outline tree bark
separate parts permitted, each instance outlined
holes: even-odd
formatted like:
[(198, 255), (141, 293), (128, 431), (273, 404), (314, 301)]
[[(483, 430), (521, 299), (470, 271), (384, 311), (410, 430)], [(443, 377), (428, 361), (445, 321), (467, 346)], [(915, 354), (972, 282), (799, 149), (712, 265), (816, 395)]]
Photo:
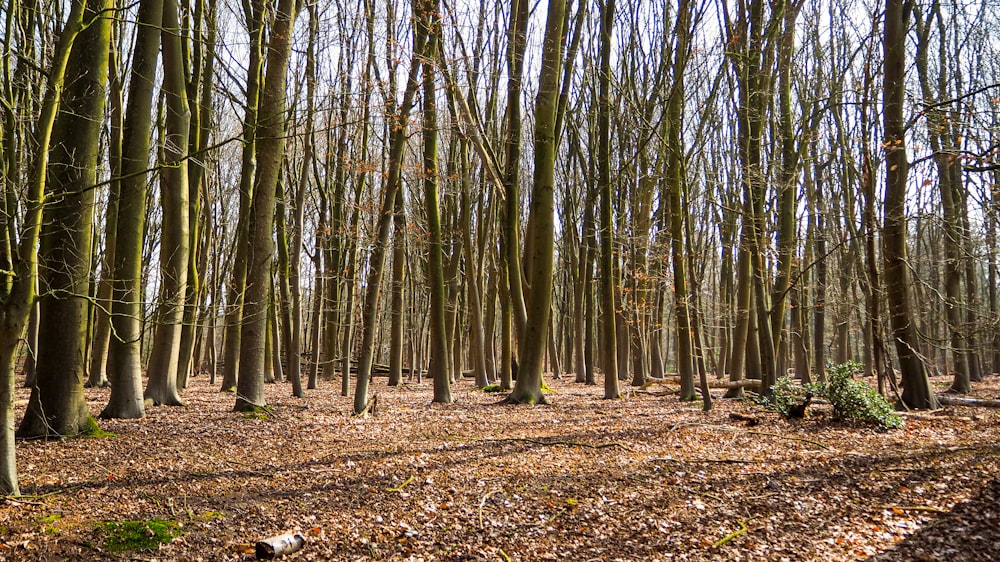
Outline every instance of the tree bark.
[[(620, 399), (619, 376), (617, 367), (618, 357), (616, 318), (616, 307), (611, 305), (615, 300), (614, 247), (613, 187), (611, 182), (610, 117), (611, 45), (615, 12), (615, 0), (605, 0), (601, 5), (600, 56), (598, 114), (598, 182), (600, 194), (600, 242), (601, 298), (606, 305), (601, 311), (601, 362), (604, 373), (604, 399)], [(627, 353), (627, 349), (620, 352)]]
[(561, 40), (566, 0), (549, 0), (543, 43), (539, 83), (535, 104), (534, 175), (531, 197), (528, 230), (532, 238), (526, 242), (531, 249), (529, 254), (531, 289), (526, 310), (527, 316), (519, 354), (519, 372), (515, 386), (507, 401), (513, 403), (547, 403), (542, 391), (542, 370), (552, 297), (554, 249), (554, 169), (557, 150), (555, 131), (555, 123), (558, 95), (559, 70), (561, 65)]
[(391, 118), (391, 136), (388, 159), (389, 168), (386, 177), (382, 206), (378, 218), (376, 235), (369, 262), (370, 273), (367, 280), (362, 325), (362, 338), (358, 362), (358, 375), (354, 399), (354, 413), (361, 413), (368, 401), (368, 392), (375, 352), (375, 339), (378, 328), (378, 312), (386, 250), (393, 218), (397, 193), (401, 186), (401, 175), (409, 115), (419, 85), (418, 75), (427, 38), (417, 25), (414, 40), (414, 48), (402, 101)]
[(48, 186), (38, 248), (39, 304), (39, 334), (36, 365), (36, 382), (32, 389), (27, 408), (18, 431), (20, 437), (74, 436), (88, 430), (91, 419), (83, 394), (87, 363), (86, 358), (89, 292), (95, 191), (89, 188), (96, 184), (100, 133), (106, 98), (111, 19), (101, 14), (110, 4), (99, 0), (88, 0), (85, 17), (97, 19), (78, 34), (65, 68), (65, 87), (52, 131), (48, 165), (42, 168)]
[(240, 337), (240, 375), (237, 384), (236, 411), (247, 411), (266, 406), (263, 386), (265, 354), (264, 350), (267, 331), (271, 270), (274, 248), (273, 237), (276, 188), (285, 147), (284, 135), (286, 78), (291, 50), (292, 33), (299, 8), (296, 0), (279, 0), (274, 14), (267, 54), (266, 76), (262, 93), (258, 126), (257, 156), (258, 166), (255, 177), (248, 234), (247, 288), (245, 294), (243, 320)]
[[(15, 240), (8, 237), (6, 246), (17, 249), (11, 256), (14, 274), (0, 285), (0, 377), (0, 495), (20, 496), (14, 438), (15, 352), (35, 299), (35, 287), (37, 280), (37, 247), (42, 219), (43, 200), (46, 188), (48, 155), (57, 113), (60, 108), (61, 95), (73, 44), (84, 28), (85, 2), (78, 1), (71, 3), (71, 10), (59, 36), (47, 77), (47, 87), (35, 127), (34, 136), (36, 148), (26, 192), (21, 238)], [(3, 234), (10, 236), (9, 230)]]
[(429, 62), (422, 65), (422, 134), (423, 142), (422, 179), (429, 240), (428, 247), (427, 275), (430, 303), (430, 315), (429, 319), (430, 339), (429, 373), (433, 378), (433, 402), (452, 403), (449, 370), (451, 366), (446, 324), (446, 312), (447, 290), (445, 284), (443, 241), (439, 202), (437, 144), (437, 108), (435, 76), (433, 61), (440, 37), (440, 21), (436, 15), (439, 11), (438, 0), (418, 0), (417, 25), (425, 27), (423, 32), (427, 37), (424, 52), (425, 59)]
[(132, 60), (128, 103), (125, 114), (117, 224), (109, 227), (116, 229), (116, 249), (114, 258), (111, 318), (113, 333), (109, 351), (109, 376), (112, 387), (110, 400), (100, 415), (104, 418), (136, 418), (146, 416), (142, 388), (142, 368), (141, 347), (143, 324), (142, 295), (143, 244), (146, 214), (146, 176), (149, 158), (153, 91), (160, 39), (159, 30), (163, 14), (163, 0), (144, 0), (140, 5), (138, 15), (139, 22)]
[(180, 360), (182, 322), (186, 297), (190, 250), (188, 149), (189, 145), (191, 116), (186, 89), (184, 56), (181, 43), (177, 0), (163, 0), (163, 9), (161, 39), (164, 67), (164, 90), (166, 101), (166, 125), (163, 144), (166, 158), (160, 184), (160, 195), (163, 212), (160, 255), (161, 289), (151, 353), (148, 368), (148, 382), (143, 396), (155, 405), (183, 405), (178, 392), (177, 383), (180, 368), (187, 365)]
[(248, 238), (251, 206), (254, 190), (260, 99), (263, 79), (264, 1), (253, 0), (243, 4), (249, 40), (245, 109), (243, 125), (243, 144), (240, 175), (238, 219), (233, 247), (234, 260), (227, 290), (224, 345), (223, 352), (223, 370), (222, 391), (232, 391), (236, 389), (240, 371), (242, 321), (246, 286), (249, 242)]
[(921, 409), (936, 409), (938, 404), (919, 354), (919, 345), (910, 296), (909, 269), (906, 252), (906, 186), (908, 167), (905, 139), (904, 105), (905, 97), (905, 53), (908, 7), (904, 7), (904, 0), (887, 0), (884, 18), (884, 62), (883, 111), (885, 138), (883, 145), (886, 154), (885, 213), (883, 236), (883, 255), (888, 303), (893, 335), (901, 371), (903, 388), (902, 401), (907, 407)]

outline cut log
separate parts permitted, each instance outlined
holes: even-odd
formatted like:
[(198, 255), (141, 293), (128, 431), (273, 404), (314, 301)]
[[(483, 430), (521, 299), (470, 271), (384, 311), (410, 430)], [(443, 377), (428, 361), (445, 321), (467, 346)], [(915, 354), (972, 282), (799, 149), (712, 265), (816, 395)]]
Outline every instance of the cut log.
[(270, 560), (284, 555), (293, 553), (301, 549), (305, 543), (305, 539), (303, 535), (299, 533), (290, 533), (282, 535), (268, 538), (256, 543), (255, 553), (258, 560)]

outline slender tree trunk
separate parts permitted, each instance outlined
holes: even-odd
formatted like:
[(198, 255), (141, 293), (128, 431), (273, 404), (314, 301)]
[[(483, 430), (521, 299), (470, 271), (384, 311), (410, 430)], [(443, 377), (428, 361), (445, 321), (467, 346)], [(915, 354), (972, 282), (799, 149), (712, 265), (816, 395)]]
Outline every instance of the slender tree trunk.
[(616, 307), (611, 305), (615, 300), (615, 287), (614, 262), (613, 193), (610, 168), (610, 115), (611, 47), (613, 24), (615, 16), (615, 0), (605, 0), (601, 5), (600, 62), (598, 112), (598, 182), (600, 194), (600, 244), (601, 296), (606, 305), (602, 310), (601, 321), (601, 362), (604, 372), (604, 399), (615, 399), (621, 396), (617, 366), (618, 356), (616, 320)]
[(164, 89), (166, 100), (166, 128), (164, 141), (165, 165), (162, 175), (160, 192), (163, 211), (160, 258), (161, 278), (160, 301), (156, 316), (157, 320), (149, 363), (149, 377), (144, 397), (153, 401), (153, 405), (183, 405), (177, 389), (180, 360), (181, 331), (186, 294), (190, 251), (188, 148), (191, 117), (186, 90), (185, 71), (180, 34), (177, 0), (164, 0), (161, 39), (164, 64)]
[[(107, 374), (108, 369), (109, 349), (112, 334), (111, 321), (114, 258), (116, 250), (116, 227), (118, 219), (118, 203), (121, 187), (121, 163), (123, 146), (122, 142), (124, 111), (124, 103), (122, 86), (119, 74), (118, 54), (116, 48), (109, 48), (109, 90), (108, 94), (109, 128), (108, 155), (111, 179), (104, 225), (105, 244), (101, 262), (101, 275), (96, 302), (96, 318), (90, 362), (88, 387), (101, 387), (110, 386)], [(32, 353), (38, 346), (32, 345)], [(111, 34), (116, 34), (114, 25)]]
[[(180, 354), (177, 383), (179, 388), (186, 388), (188, 377), (199, 370), (197, 358), (199, 350), (198, 343), (202, 334), (199, 314), (203, 311), (207, 293), (201, 276), (207, 269), (211, 245), (209, 237), (211, 233), (211, 210), (202, 208), (203, 202), (209, 206), (206, 173), (209, 142), (213, 128), (213, 95), (215, 83), (216, 0), (208, 0), (207, 10), (204, 0), (197, 0), (195, 4), (195, 37), (192, 64), (197, 66), (197, 74), (189, 81), (188, 93), (191, 105), (195, 108), (192, 112), (190, 143), (190, 151), (196, 156), (189, 165), (189, 261), (187, 275), (187, 287), (181, 333)], [(203, 32), (202, 25), (207, 25), (208, 29)]]
[(258, 168), (255, 178), (251, 208), (248, 241), (247, 286), (245, 294), (243, 321), (240, 338), (240, 372), (234, 409), (238, 411), (252, 410), (266, 406), (263, 390), (264, 347), (267, 329), (267, 317), (272, 258), (274, 253), (273, 235), (275, 203), (275, 193), (285, 146), (284, 132), (286, 79), (291, 51), (292, 34), (299, 7), (295, 0), (278, 0), (268, 46), (266, 73), (261, 99), (257, 153)]
[(404, 311), (405, 307), (404, 288), (407, 281), (406, 277), (407, 253), (406, 249), (407, 237), (407, 223), (403, 192), (400, 188), (396, 194), (393, 217), (393, 237), (392, 266), (390, 286), (390, 313), (389, 386), (398, 386), (402, 384), (403, 345), (405, 317)]
[(508, 72), (504, 178), (505, 198), (502, 245), (507, 271), (507, 303), (511, 308), (513, 327), (517, 343), (522, 345), (526, 319), (525, 291), (523, 285), (523, 276), (520, 251), (520, 215), (521, 211), (519, 182), (520, 172), (522, 113), (521, 104), (523, 75), (530, 2), (526, 0), (512, 0), (507, 53)]
[(368, 393), (375, 353), (375, 337), (378, 330), (378, 312), (385, 257), (392, 222), (397, 194), (401, 186), (401, 175), (409, 115), (418, 86), (418, 75), (427, 38), (418, 25), (415, 32), (413, 53), (402, 103), (398, 107), (392, 119), (391, 136), (388, 159), (389, 165), (383, 195), (384, 199), (378, 216), (377, 231), (369, 262), (370, 272), (367, 280), (362, 327), (362, 339), (358, 362), (358, 376), (354, 399), (354, 414), (364, 411), (368, 401)]
[(234, 259), (227, 292), (224, 345), (223, 352), (223, 372), (222, 391), (232, 391), (236, 389), (240, 371), (242, 321), (246, 286), (249, 242), (248, 237), (251, 207), (254, 190), (258, 130), (258, 119), (264, 64), (263, 45), (264, 23), (264, 1), (253, 0), (243, 4), (249, 40), (245, 114), (243, 124), (243, 144), (240, 175), (240, 190), (238, 219), (234, 245)]
[[(468, 273), (467, 284), (467, 293), (470, 323), (469, 328), (471, 344), (475, 385), (480, 388), (487, 386), (491, 382), (487, 369), (486, 339), (484, 333), (484, 313), (480, 288), (481, 270), (475, 257), (471, 227), (471, 217), (473, 210), (471, 199), (471, 192), (468, 157), (469, 150), (467, 141), (462, 140), (460, 148), (460, 181), (462, 190), (460, 208), (461, 216), (460, 220), (461, 234), (463, 238), (463, 250), (466, 269)], [(485, 259), (480, 254), (479, 259)]]
[(114, 258), (111, 318), (113, 333), (109, 351), (109, 376), (112, 388), (109, 402), (100, 415), (105, 418), (137, 418), (145, 415), (142, 391), (142, 370), (141, 343), (143, 328), (142, 292), (143, 248), (146, 211), (146, 171), (149, 158), (154, 75), (156, 71), (163, 7), (163, 0), (144, 0), (140, 5), (138, 15), (139, 24), (135, 43), (129, 89), (129, 98), (124, 121), (120, 188), (116, 229), (116, 249)]
[[(674, 309), (677, 333), (677, 366), (681, 381), (680, 399), (687, 401), (695, 400), (694, 365), (690, 304), (691, 296), (688, 292), (688, 265), (685, 250), (685, 232), (686, 212), (682, 204), (685, 181), (683, 166), (684, 149), (681, 143), (685, 94), (684, 73), (687, 61), (691, 21), (690, 4), (685, 0), (681, 0), (678, 7), (678, 15), (674, 34), (677, 40), (672, 73), (674, 82), (667, 100), (667, 116), (665, 120), (667, 171), (665, 180), (667, 184), (667, 203), (670, 215), (670, 253), (673, 276)], [(710, 407), (711, 401), (709, 395), (705, 404)]]
[(796, 217), (798, 161), (798, 154), (792, 117), (791, 93), (792, 87), (792, 57), (795, 46), (795, 30), (796, 22), (803, 0), (794, 0), (785, 9), (778, 58), (779, 129), (781, 148), (781, 159), (778, 183), (778, 255), (777, 272), (771, 294), (771, 330), (775, 349), (779, 348), (783, 337), (786, 302), (791, 276), (793, 258), (796, 244)]
[[(427, 215), (429, 241), (428, 246), (427, 277), (430, 302), (429, 326), (430, 330), (430, 374), (433, 378), (433, 402), (448, 403), (452, 402), (449, 373), (450, 363), (446, 323), (446, 303), (447, 299), (443, 255), (443, 239), (439, 204), (437, 146), (437, 104), (434, 66), (429, 62), (422, 65), (422, 122), (423, 154), (422, 168), (425, 211)], [(425, 27), (423, 32), (427, 37), (424, 52), (427, 61), (433, 61), (439, 40), (440, 21), (436, 15), (439, 9), (437, 0), (418, 0), (417, 25)]]

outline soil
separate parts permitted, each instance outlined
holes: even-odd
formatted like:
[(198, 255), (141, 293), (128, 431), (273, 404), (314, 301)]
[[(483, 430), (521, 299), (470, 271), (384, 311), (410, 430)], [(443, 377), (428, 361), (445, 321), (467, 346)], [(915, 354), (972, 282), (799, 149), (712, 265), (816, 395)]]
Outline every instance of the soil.
[[(885, 432), (835, 421), (823, 405), (811, 407), (804, 420), (787, 420), (748, 401), (717, 399), (713, 411), (703, 414), (700, 403), (680, 402), (665, 384), (638, 393), (626, 386), (623, 400), (602, 400), (603, 389), (550, 378), (552, 406), (498, 405), (502, 395), (483, 393), (464, 380), (453, 388), (454, 404), (432, 404), (430, 382), (388, 389), (383, 378), (375, 381), (379, 410), (366, 420), (350, 417), (352, 398), (340, 396), (339, 382), (324, 382), (303, 399), (292, 398), (287, 384), (268, 385), (270, 413), (252, 416), (231, 412), (235, 399), (198, 376), (182, 394), (187, 407), (156, 407), (143, 420), (100, 421), (101, 428), (114, 436), (17, 444), (22, 498), (0, 498), (0, 560), (254, 560), (256, 541), (296, 531), (305, 536), (305, 546), (283, 560), (605, 560), (988, 560), (1000, 558), (1000, 415), (994, 410), (961, 406), (907, 415), (904, 429)], [(155, 549), (112, 553), (107, 522), (158, 520), (174, 524), (175, 538)], [(1000, 377), (975, 384), (974, 397), (1000, 397)], [(98, 414), (108, 400), (108, 389), (86, 390), (91, 413)], [(28, 391), (20, 390), (19, 409), (23, 409)], [(942, 392), (948, 381), (933, 379)]]

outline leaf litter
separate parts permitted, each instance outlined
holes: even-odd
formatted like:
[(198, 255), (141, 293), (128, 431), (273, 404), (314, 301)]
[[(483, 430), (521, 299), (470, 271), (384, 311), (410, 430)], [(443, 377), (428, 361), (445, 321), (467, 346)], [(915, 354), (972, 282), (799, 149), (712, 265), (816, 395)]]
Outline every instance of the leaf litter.
[[(600, 390), (559, 379), (547, 381), (553, 390), (551, 406), (498, 406), (498, 396), (477, 391), (465, 380), (454, 387), (455, 404), (431, 404), (430, 382), (389, 389), (378, 379), (379, 415), (364, 420), (349, 416), (354, 398), (340, 396), (339, 385), (328, 382), (302, 399), (291, 398), (287, 385), (268, 385), (269, 416), (251, 420), (231, 411), (233, 394), (219, 392), (201, 375), (183, 393), (187, 407), (157, 407), (143, 420), (102, 420), (101, 427), (117, 437), (18, 443), (22, 498), (0, 499), (0, 560), (251, 560), (256, 541), (285, 533), (303, 533), (307, 544), (287, 560), (986, 560), (1000, 556), (1000, 416), (993, 410), (964, 407), (911, 415), (902, 430), (884, 432), (833, 421), (820, 405), (805, 420), (788, 420), (743, 401), (717, 400), (711, 413), (672, 397), (630, 392), (623, 400), (602, 400)], [(178, 533), (153, 552), (109, 552), (100, 526), (108, 521), (172, 521)], [(1000, 396), (1000, 378), (977, 383), (975, 397)], [(85, 391), (92, 414), (100, 411), (107, 399), (107, 389)], [(729, 414), (760, 419), (752, 429)]]

